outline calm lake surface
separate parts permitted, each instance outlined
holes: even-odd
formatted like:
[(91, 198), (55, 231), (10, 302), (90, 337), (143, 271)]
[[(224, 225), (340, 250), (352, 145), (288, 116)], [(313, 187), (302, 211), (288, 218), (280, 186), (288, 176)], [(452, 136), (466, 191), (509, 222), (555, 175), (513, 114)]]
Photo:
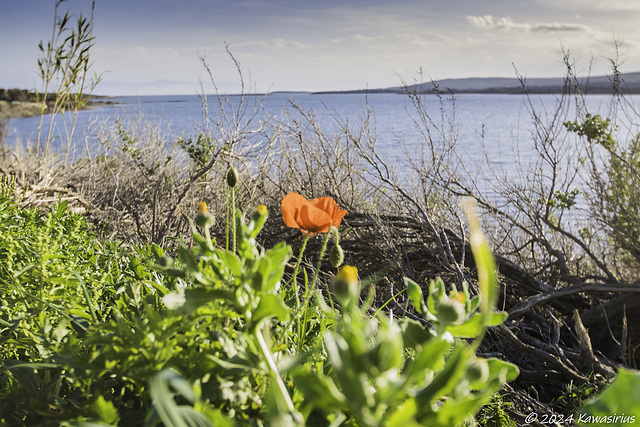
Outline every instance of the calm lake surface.
[[(535, 129), (531, 111), (532, 106), (544, 123), (548, 121), (558, 102), (558, 95), (533, 95), (529, 98), (523, 95), (483, 94), (459, 94), (454, 97), (429, 95), (422, 98), (434, 126), (431, 131), (457, 140), (457, 152), (473, 161), (481, 162), (484, 157), (507, 171), (514, 168), (513, 155), (516, 150), (522, 159), (533, 154), (532, 133)], [(422, 131), (414, 122), (419, 117), (407, 96), (395, 94), (343, 94), (275, 93), (265, 97), (249, 96), (244, 99), (250, 113), (260, 101), (265, 109), (258, 113), (259, 118), (266, 114), (281, 120), (286, 119), (282, 109), (290, 108), (293, 102), (305, 109), (313, 109), (314, 115), (324, 132), (330, 134), (337, 129), (336, 122), (344, 122), (348, 119), (351, 126), (357, 127), (369, 109), (374, 113), (371, 128), (377, 139), (377, 147), (386, 158), (401, 164), (409, 157), (417, 156), (424, 145)], [(109, 99), (113, 104), (96, 105), (93, 109), (80, 112), (72, 144), (80, 155), (89, 147), (96, 147), (98, 131), (121, 121), (126, 129), (128, 124), (139, 120), (156, 127), (171, 141), (181, 136), (185, 138), (196, 137), (203, 128), (204, 119), (202, 98), (197, 95), (181, 96), (156, 96), (116, 97)], [(10, 146), (17, 143), (23, 146), (35, 145), (39, 117), (10, 120), (7, 141)], [(587, 111), (611, 118), (611, 97), (606, 95), (590, 95), (586, 97)], [(615, 119), (624, 121), (623, 129), (632, 128), (631, 132), (637, 132), (637, 116), (629, 116)], [(216, 96), (208, 96), (209, 116), (215, 118), (220, 112)], [(63, 120), (57, 120), (56, 131), (64, 136), (68, 127)], [(575, 106), (570, 106), (565, 120), (575, 120)], [(230, 103), (236, 107), (241, 97), (229, 96)], [(629, 96), (626, 101), (637, 104), (640, 96)]]

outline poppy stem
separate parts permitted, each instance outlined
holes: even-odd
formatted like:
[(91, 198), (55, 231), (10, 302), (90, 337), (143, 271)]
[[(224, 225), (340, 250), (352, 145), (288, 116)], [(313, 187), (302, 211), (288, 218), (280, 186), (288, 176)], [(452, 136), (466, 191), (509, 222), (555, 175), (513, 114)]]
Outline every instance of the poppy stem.
[(291, 281), (291, 285), (294, 292), (295, 299), (296, 303), (296, 312), (299, 312), (300, 304), (299, 296), (298, 294), (297, 277), (303, 254), (306, 248), (307, 243), (309, 239), (309, 233), (307, 233), (304, 238), (302, 245), (293, 273)]
[(322, 262), (328, 243), (331, 233), (325, 233), (325, 238), (320, 253), (317, 265), (315, 270), (311, 285), (305, 292), (305, 297), (303, 311), (304, 309), (304, 320), (302, 326), (299, 330), (298, 348), (301, 348), (302, 340), (305, 335), (307, 322), (308, 322), (308, 307), (310, 298), (315, 288)]
[(226, 195), (226, 211), (225, 232), (225, 237), (226, 235), (225, 244), (225, 250), (228, 251), (229, 249), (229, 224), (230, 218), (229, 197), (229, 193), (227, 190)]
[(235, 194), (235, 188), (231, 187), (231, 205), (232, 227), (232, 246), (233, 252), (235, 255), (236, 251), (236, 223), (237, 219), (236, 217)]

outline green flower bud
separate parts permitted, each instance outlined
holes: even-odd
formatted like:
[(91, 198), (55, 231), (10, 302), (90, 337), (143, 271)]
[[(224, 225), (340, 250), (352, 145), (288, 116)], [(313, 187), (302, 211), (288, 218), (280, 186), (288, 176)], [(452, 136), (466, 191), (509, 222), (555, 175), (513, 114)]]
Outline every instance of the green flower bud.
[(337, 268), (341, 266), (344, 260), (344, 252), (340, 245), (336, 244), (333, 248), (330, 254), (330, 259), (331, 265), (335, 268)]
[(462, 323), (465, 319), (466, 315), (463, 305), (459, 301), (451, 299), (445, 297), (437, 303), (436, 311), (437, 311), (436, 315), (438, 320), (446, 324), (453, 324), (453, 325)]
[(229, 187), (234, 188), (236, 185), (238, 181), (238, 175), (237, 171), (234, 167), (230, 167), (227, 173), (226, 179)]
[(163, 268), (171, 268), (174, 264), (174, 260), (170, 257), (165, 255), (165, 256), (160, 257), (157, 261), (157, 265)]
[(477, 384), (482, 385), (486, 382), (489, 376), (489, 369), (486, 361), (482, 359), (476, 359), (469, 364), (466, 371), (466, 375), (471, 385)]
[(215, 219), (212, 214), (208, 212), (207, 206), (205, 202), (200, 202), (200, 208), (199, 212), (196, 216), (194, 221), (196, 225), (202, 228), (209, 228), (215, 224)]

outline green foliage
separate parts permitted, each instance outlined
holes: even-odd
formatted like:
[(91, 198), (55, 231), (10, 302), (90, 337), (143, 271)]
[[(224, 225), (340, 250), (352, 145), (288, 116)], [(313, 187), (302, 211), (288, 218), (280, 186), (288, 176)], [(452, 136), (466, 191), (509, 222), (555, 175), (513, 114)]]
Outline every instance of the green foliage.
[(34, 209), (20, 209), (13, 200), (1, 198), (0, 203), (0, 256), (4, 261), (0, 266), (0, 355), (0, 421), (11, 424), (34, 424), (40, 419), (66, 419), (73, 414), (80, 413), (79, 408), (85, 405), (88, 413), (103, 407), (88, 394), (82, 397), (71, 392), (76, 388), (73, 370), (64, 369), (67, 364), (75, 370), (77, 361), (88, 355), (88, 347), (85, 341), (95, 327), (108, 318), (112, 311), (110, 302), (124, 283), (137, 279), (137, 274), (131, 267), (129, 255), (117, 243), (103, 243), (95, 240), (84, 220), (68, 211), (65, 203), (60, 203), (56, 208), (44, 213)]
[(507, 407), (513, 406), (512, 402), (505, 402), (502, 394), (498, 393), (492, 398), (490, 403), (483, 408), (479, 414), (478, 422), (481, 427), (516, 427), (516, 422), (510, 418), (506, 410)]
[(610, 235), (617, 249), (629, 254), (635, 259), (636, 269), (640, 262), (640, 218), (638, 214), (640, 207), (640, 135), (625, 144), (614, 139), (610, 132), (612, 126), (609, 119), (604, 120), (598, 115), (587, 114), (584, 123), (568, 122), (564, 126), (569, 130), (587, 138), (588, 143), (601, 145), (605, 149), (609, 156), (605, 175), (598, 171), (594, 172), (593, 179), (596, 193), (594, 198), (599, 217), (610, 230)]
[(15, 192), (16, 184), (14, 176), (0, 176), (0, 200), (13, 199)]
[[(485, 295), (471, 297), (467, 287), (447, 293), (443, 281), (433, 281), (425, 298), (416, 283), (405, 279), (410, 299), (429, 324), (377, 314), (373, 318), (366, 314), (370, 303), (358, 303), (359, 283), (348, 284), (339, 294), (340, 311), (328, 307), (318, 289), (304, 305), (293, 309), (286, 304), (294, 299), (281, 284), (292, 250), (282, 242), (267, 250), (255, 241), (267, 218), (267, 208), (261, 205), (247, 218), (235, 211), (236, 250), (222, 250), (210, 236), (208, 223), (202, 228), (193, 227), (193, 248), (181, 243), (174, 258), (157, 245), (129, 249), (96, 241), (81, 218), (70, 214), (63, 203), (47, 213), (21, 208), (6, 198), (0, 203), (0, 255), (7, 259), (0, 272), (3, 311), (0, 326), (2, 357), (0, 368), (0, 422), (10, 424), (54, 423), (73, 426), (78, 423), (143, 425), (243, 425), (248, 424), (309, 425), (335, 423), (349, 425), (459, 425), (490, 400), (501, 385), (518, 375), (515, 366), (498, 360), (477, 358), (474, 350), (486, 326), (502, 322), (506, 317), (481, 301), (490, 297), (496, 282), (484, 283)], [(357, 269), (350, 267), (351, 274), (339, 275), (343, 280), (357, 281)], [(477, 338), (471, 346), (460, 338)], [(494, 280), (489, 273), (481, 280)]]
[[(570, 191), (563, 191), (559, 190), (555, 192), (553, 196), (546, 201), (546, 205), (552, 208), (560, 209), (562, 210), (569, 209), (576, 204), (576, 198), (580, 193), (579, 189), (574, 189)], [(542, 204), (543, 202), (541, 199), (537, 201)]]
[(36, 93), (32, 91), (24, 89), (13, 88), (9, 89), (0, 88), (0, 101), (15, 102), (36, 102), (38, 99)]
[(177, 144), (186, 151), (191, 159), (198, 167), (202, 167), (208, 164), (216, 150), (216, 148), (211, 138), (202, 133), (201, 132), (195, 140), (191, 138), (184, 139), (181, 137), (177, 140)]
[(147, 178), (152, 178), (157, 173), (161, 166), (165, 165), (171, 161), (172, 157), (168, 155), (165, 158), (163, 162), (156, 160), (150, 161), (149, 156), (144, 155), (141, 151), (138, 137), (134, 137), (128, 132), (124, 128), (121, 121), (118, 118), (115, 123), (117, 127), (118, 134), (123, 143), (122, 150), (124, 153), (128, 154), (131, 160), (134, 164), (143, 174)]
[(640, 372), (624, 369), (620, 369), (616, 378), (610, 386), (606, 389), (597, 397), (587, 402), (576, 416), (576, 420), (579, 425), (597, 426), (604, 425), (620, 426), (633, 424), (640, 419)]
[(565, 412), (574, 412), (582, 406), (585, 400), (592, 398), (598, 394), (608, 383), (606, 379), (599, 374), (592, 373), (586, 382), (581, 384), (577, 384), (572, 381), (566, 385), (561, 396), (557, 399), (557, 403), (565, 409)]
[[(365, 314), (365, 310), (356, 303), (357, 287), (344, 287), (345, 291), (338, 293), (342, 308), (340, 313), (335, 314), (334, 329), (323, 333), (323, 346), (327, 356), (325, 367), (312, 369), (306, 366), (296, 368), (292, 373), (295, 383), (305, 398), (302, 409), (304, 414), (323, 413), (326, 419), (353, 419), (356, 425), (367, 426), (453, 426), (461, 424), (491, 398), (501, 385), (517, 376), (518, 370), (514, 365), (495, 359), (481, 359), (474, 355), (475, 346), (453, 337), (479, 338), (488, 324), (500, 324), (507, 316), (503, 313), (493, 313), (491, 304), (480, 304), (482, 298), (491, 300), (496, 284), (494, 276), (486, 269), (487, 275), (480, 278), (489, 282), (483, 284), (484, 295), (470, 298), (466, 285), (461, 292), (453, 291), (447, 294), (443, 282), (439, 280), (431, 283), (426, 302), (418, 285), (409, 279), (405, 279), (408, 295), (415, 307), (432, 325), (428, 328), (407, 318), (397, 320), (381, 315), (372, 319)], [(473, 313), (481, 305), (489, 313)], [(476, 257), (481, 262), (486, 262), (485, 252)], [(487, 248), (482, 242), (476, 241), (476, 248)], [(339, 274), (338, 280), (348, 280)], [(334, 315), (327, 307), (327, 315)]]
[(607, 194), (605, 198), (606, 208), (606, 220), (612, 231), (612, 236), (618, 247), (628, 251), (640, 264), (640, 217), (638, 213), (640, 208), (640, 136), (632, 140), (626, 148), (619, 148), (619, 153), (611, 153), (608, 176)]
[(568, 121), (563, 124), (568, 131), (576, 133), (580, 136), (586, 137), (588, 142), (592, 144), (599, 144), (611, 150), (615, 145), (615, 141), (609, 130), (611, 127), (611, 121), (608, 119), (603, 120), (600, 115), (593, 115), (587, 112), (584, 122), (580, 123), (577, 121), (572, 122)]

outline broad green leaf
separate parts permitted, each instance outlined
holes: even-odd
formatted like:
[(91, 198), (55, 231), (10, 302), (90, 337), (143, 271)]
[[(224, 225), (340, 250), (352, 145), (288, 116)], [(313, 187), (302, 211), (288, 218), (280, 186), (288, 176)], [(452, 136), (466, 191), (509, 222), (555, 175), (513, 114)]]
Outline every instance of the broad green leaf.
[(289, 315), (289, 310), (288, 308), (281, 299), (280, 296), (273, 293), (269, 293), (261, 298), (257, 308), (253, 313), (252, 321), (256, 324), (261, 320), (265, 318), (276, 317), (278, 320), (283, 321), (287, 320)]
[(498, 387), (491, 387), (480, 392), (465, 394), (450, 398), (445, 400), (442, 404), (438, 406), (436, 411), (430, 416), (422, 419), (423, 425), (444, 426), (458, 426), (470, 416), (474, 415), (479, 411), (482, 406), (490, 401), (497, 388)]
[(421, 411), (428, 410), (435, 399), (448, 394), (453, 390), (463, 376), (469, 359), (471, 358), (473, 353), (471, 348), (462, 342), (458, 342), (447, 359), (443, 368), (434, 377), (430, 383), (416, 394), (416, 400)]
[(404, 318), (398, 323), (402, 331), (404, 344), (408, 348), (414, 348), (435, 337), (435, 335), (425, 326), (412, 319)]
[[(475, 338), (481, 333), (485, 326), (495, 326), (504, 322), (508, 316), (508, 312), (496, 312), (486, 316), (482, 314), (476, 313), (469, 319), (462, 324), (449, 326), (446, 330), (456, 337), (465, 338)], [(485, 321), (488, 321), (487, 325), (483, 325)]]
[(267, 280), (272, 271), (271, 262), (269, 258), (264, 257), (259, 259), (258, 263), (257, 268), (252, 279), (252, 288), (256, 291), (260, 293), (264, 293), (269, 291), (272, 289), (267, 289)]
[(227, 251), (219, 249), (216, 249), (215, 252), (228, 269), (236, 278), (240, 278), (242, 275), (242, 264), (239, 257), (231, 251)]
[(102, 395), (98, 395), (98, 397), (92, 402), (91, 407), (94, 413), (98, 416), (101, 421), (109, 424), (110, 425), (117, 425), (120, 418), (118, 411), (115, 407), (112, 402), (106, 401)]
[(416, 403), (414, 398), (409, 398), (392, 413), (385, 421), (388, 427), (417, 427), (422, 426), (415, 419), (417, 412), (417, 408)]
[(312, 373), (301, 368), (293, 371), (293, 376), (296, 387), (300, 390), (307, 401), (312, 402), (315, 407), (322, 408), (328, 412), (334, 411), (345, 406), (347, 398), (336, 386), (334, 382), (329, 378), (323, 375), (319, 375)]
[(446, 297), (444, 282), (439, 278), (435, 279), (437, 280), (432, 280), (429, 285), (429, 294), (427, 300), (427, 308), (430, 313), (437, 313), (436, 302)]
[(450, 343), (441, 337), (436, 337), (424, 343), (421, 348), (417, 349), (414, 359), (410, 364), (406, 376), (410, 377), (417, 374), (420, 374), (427, 370), (431, 370), (436, 371), (442, 369), (443, 365), (444, 365), (445, 355), (451, 347)]
[(222, 299), (233, 302), (234, 300), (234, 296), (233, 292), (221, 289), (214, 289), (198, 287), (196, 288), (188, 288), (184, 289), (184, 302), (182, 309), (187, 313), (192, 313), (200, 307), (213, 301), (218, 299)]
[(198, 266), (196, 261), (193, 256), (190, 252), (185, 246), (181, 244), (178, 248), (178, 258), (186, 270), (193, 272), (198, 271)]
[(495, 375), (495, 373), (499, 373), (501, 383), (502, 382), (510, 382), (514, 380), (518, 377), (519, 373), (519, 368), (515, 365), (511, 363), (495, 358), (487, 358), (486, 360), (489, 370), (491, 376)]
[(164, 251), (161, 247), (156, 244), (152, 244), (152, 249), (157, 258), (160, 258), (164, 256)]

